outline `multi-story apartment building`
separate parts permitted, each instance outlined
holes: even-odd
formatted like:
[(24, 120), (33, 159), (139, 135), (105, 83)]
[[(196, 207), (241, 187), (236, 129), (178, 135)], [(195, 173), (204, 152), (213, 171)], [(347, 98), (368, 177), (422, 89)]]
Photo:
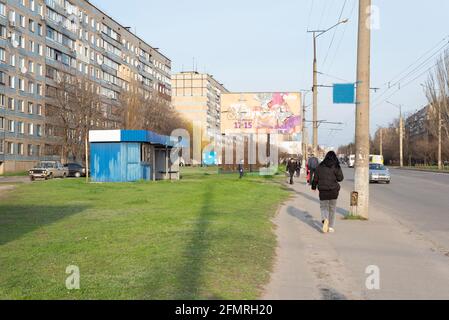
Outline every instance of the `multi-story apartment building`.
[(201, 125), (203, 138), (209, 139), (221, 134), (221, 128), (220, 124), (221, 118), (220, 112), (221, 94), (229, 92), (226, 88), (209, 74), (204, 74), (195, 71), (191, 72), (180, 72), (172, 76), (172, 103), (174, 107), (185, 119)]
[(82, 75), (94, 82), (101, 97), (101, 107), (106, 120), (97, 125), (102, 128), (118, 128), (120, 124), (118, 116), (120, 105), (118, 101), (121, 90), (129, 90), (131, 83), (137, 83), (148, 93), (156, 94), (162, 99), (171, 101), (171, 61), (165, 56), (88, 1), (83, 0), (0, 0), (0, 173), (27, 170), (37, 161), (50, 156), (60, 156), (59, 151), (60, 141), (46, 111), (48, 89), (55, 84), (55, 75), (61, 71), (68, 72), (74, 75)]

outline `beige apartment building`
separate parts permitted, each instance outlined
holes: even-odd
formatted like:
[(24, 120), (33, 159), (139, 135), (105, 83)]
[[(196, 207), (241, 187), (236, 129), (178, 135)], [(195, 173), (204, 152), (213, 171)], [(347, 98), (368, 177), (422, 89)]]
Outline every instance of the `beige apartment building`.
[(141, 83), (144, 91), (167, 101), (171, 102), (171, 61), (167, 57), (88, 1), (84, 0), (0, 0), (0, 173), (28, 170), (37, 161), (52, 158), (61, 158), (61, 141), (56, 127), (47, 111), (50, 101), (48, 94), (56, 84), (55, 80), (61, 72), (87, 77), (95, 84), (97, 91), (101, 96), (101, 109), (105, 119), (102, 123), (95, 124), (98, 129), (119, 129), (120, 121), (117, 115), (120, 108), (119, 95), (122, 90), (129, 90), (131, 82)]
[(180, 72), (172, 76), (172, 103), (175, 109), (186, 119), (200, 125), (202, 130), (203, 141), (214, 137), (221, 132), (221, 109), (220, 102), (222, 94), (229, 92), (223, 85), (210, 75), (194, 71), (192, 72)]

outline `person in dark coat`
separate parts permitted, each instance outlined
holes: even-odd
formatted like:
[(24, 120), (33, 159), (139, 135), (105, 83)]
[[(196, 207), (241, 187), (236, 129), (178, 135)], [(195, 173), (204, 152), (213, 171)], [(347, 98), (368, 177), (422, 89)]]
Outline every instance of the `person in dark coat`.
[(243, 179), (244, 175), (244, 160), (241, 160), (241, 161), (238, 166), (239, 176), (240, 179)]
[(320, 204), (323, 226), (323, 233), (334, 232), (337, 204), (339, 193), (341, 188), (339, 183), (343, 181), (344, 177), (339, 161), (335, 152), (331, 151), (326, 156), (323, 162), (319, 165), (313, 178), (312, 185), (313, 190), (319, 189)]
[(287, 172), (289, 173), (290, 179), (290, 184), (293, 185), (294, 183), (294, 177), (296, 170), (297, 166), (296, 161), (292, 158), (291, 158), (288, 163), (287, 166)]
[(319, 160), (313, 155), (309, 158), (308, 162), (309, 178), (309, 179), (308, 183), (311, 185), (314, 178), (314, 176), (319, 165)]
[(302, 163), (300, 159), (299, 158), (296, 162), (296, 177), (299, 178), (300, 178), (301, 171), (302, 167)]

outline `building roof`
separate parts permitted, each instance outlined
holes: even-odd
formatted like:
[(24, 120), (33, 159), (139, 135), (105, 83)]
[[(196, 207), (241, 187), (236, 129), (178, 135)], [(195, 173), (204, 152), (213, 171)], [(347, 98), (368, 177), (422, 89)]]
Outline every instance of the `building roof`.
[(128, 142), (147, 143), (171, 148), (175, 146), (178, 142), (178, 137), (173, 137), (161, 135), (150, 131), (140, 130), (90, 130), (89, 133), (89, 143), (109, 143), (114, 142), (118, 143), (123, 142)]

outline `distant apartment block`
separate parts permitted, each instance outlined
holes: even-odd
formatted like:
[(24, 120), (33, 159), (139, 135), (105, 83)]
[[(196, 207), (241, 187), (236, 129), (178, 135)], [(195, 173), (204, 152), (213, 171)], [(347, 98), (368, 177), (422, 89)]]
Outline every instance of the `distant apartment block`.
[(222, 94), (229, 92), (224, 86), (210, 75), (199, 73), (195, 72), (180, 72), (172, 76), (172, 103), (174, 107), (185, 119), (198, 123), (201, 127), (203, 137), (210, 138), (220, 135), (221, 129), (221, 108), (220, 103)]
[(47, 92), (55, 83), (55, 76), (62, 71), (87, 77), (95, 83), (102, 98), (101, 108), (106, 120), (102, 123), (97, 124), (99, 129), (107, 128), (114, 129), (120, 127), (120, 120), (117, 116), (120, 107), (118, 100), (121, 90), (128, 90), (131, 82), (141, 83), (143, 90), (171, 102), (171, 61), (157, 50), (138, 37), (105, 13), (86, 0), (0, 0), (0, 173), (26, 170), (32, 166), (36, 161), (50, 157), (60, 157), (60, 140), (57, 135), (58, 131), (50, 121), (46, 111), (48, 105)]

